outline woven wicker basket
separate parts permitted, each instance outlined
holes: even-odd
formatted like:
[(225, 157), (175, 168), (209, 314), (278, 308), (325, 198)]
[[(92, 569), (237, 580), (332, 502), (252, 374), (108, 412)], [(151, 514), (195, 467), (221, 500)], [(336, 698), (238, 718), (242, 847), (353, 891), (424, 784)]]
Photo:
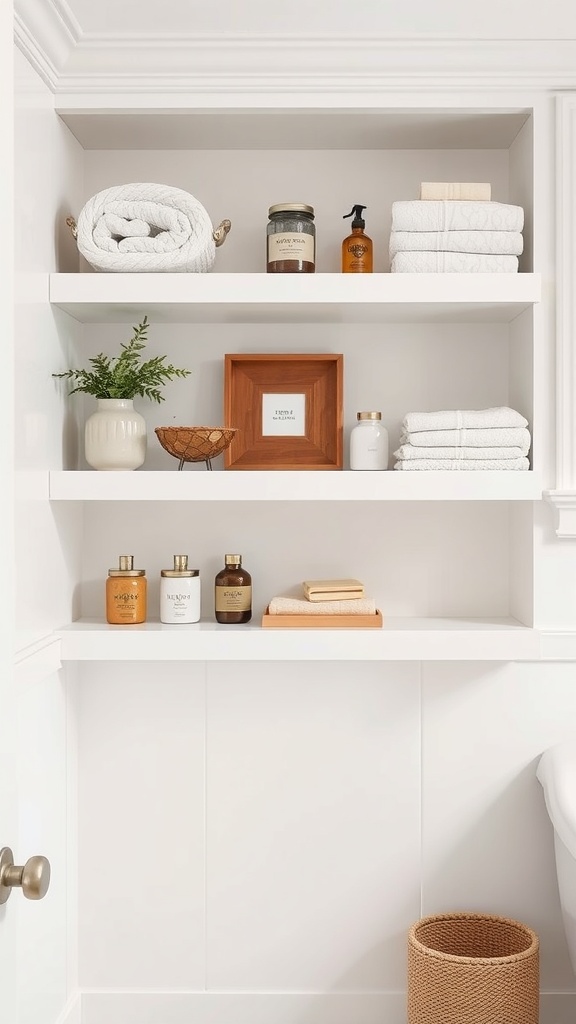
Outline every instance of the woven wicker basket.
[(210, 460), (220, 454), (228, 447), (237, 431), (236, 428), (210, 427), (165, 426), (155, 428), (155, 432), (163, 448), (171, 455), (179, 460), (179, 470), (185, 462), (206, 462), (207, 468), (212, 469)]
[(457, 913), (425, 917), (411, 927), (408, 937), (408, 1024), (539, 1024), (539, 939), (532, 930), (520, 922), (501, 917), (469, 913)]

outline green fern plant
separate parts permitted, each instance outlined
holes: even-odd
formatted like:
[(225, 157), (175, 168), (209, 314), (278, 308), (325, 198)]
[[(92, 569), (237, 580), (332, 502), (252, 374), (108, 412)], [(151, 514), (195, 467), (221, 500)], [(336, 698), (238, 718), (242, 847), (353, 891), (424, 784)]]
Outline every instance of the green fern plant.
[(133, 328), (133, 337), (126, 343), (121, 343), (121, 354), (115, 358), (111, 358), (101, 353), (89, 359), (91, 369), (72, 369), (51, 376), (70, 379), (75, 385), (69, 393), (81, 392), (89, 394), (99, 399), (131, 399), (138, 396), (160, 403), (164, 398), (160, 389), (173, 378), (184, 378), (191, 374), (190, 370), (178, 368), (165, 362), (167, 356), (156, 356), (143, 362), (141, 354), (147, 342), (148, 318), (144, 316), (143, 321)]

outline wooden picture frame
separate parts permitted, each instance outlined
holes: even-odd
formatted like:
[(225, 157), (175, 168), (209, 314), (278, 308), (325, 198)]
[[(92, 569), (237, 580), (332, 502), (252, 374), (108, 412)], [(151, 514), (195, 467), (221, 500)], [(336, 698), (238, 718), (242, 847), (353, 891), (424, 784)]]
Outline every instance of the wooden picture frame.
[(233, 441), (224, 454), (225, 468), (239, 470), (328, 470), (343, 469), (343, 355), (331, 354), (225, 354), (225, 425), (238, 428)]

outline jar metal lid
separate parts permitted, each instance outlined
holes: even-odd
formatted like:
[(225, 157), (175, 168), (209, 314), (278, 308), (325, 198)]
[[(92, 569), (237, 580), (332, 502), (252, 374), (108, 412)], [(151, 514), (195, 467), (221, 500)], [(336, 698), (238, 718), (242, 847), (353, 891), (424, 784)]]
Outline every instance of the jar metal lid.
[(381, 412), (371, 411), (366, 411), (362, 412), (357, 412), (357, 420), (381, 420), (382, 417)]
[(226, 554), (224, 560), (226, 566), (231, 565), (241, 565), (242, 559), (241, 555), (237, 554)]
[(108, 574), (109, 577), (145, 577), (145, 569), (137, 570), (131, 570), (109, 569)]
[(161, 577), (178, 578), (198, 577), (200, 573), (199, 569), (188, 569), (179, 571), (172, 569), (165, 569), (161, 570)]
[(270, 216), (277, 213), (285, 212), (289, 213), (294, 212), (304, 213), (313, 217), (314, 217), (314, 207), (300, 203), (284, 203), (274, 205), (269, 208), (268, 215)]

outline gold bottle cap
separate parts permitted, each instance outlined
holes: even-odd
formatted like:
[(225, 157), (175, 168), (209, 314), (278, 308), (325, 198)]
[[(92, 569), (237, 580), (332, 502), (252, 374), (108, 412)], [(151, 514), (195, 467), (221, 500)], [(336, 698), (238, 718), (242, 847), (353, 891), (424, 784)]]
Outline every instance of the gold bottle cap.
[(225, 554), (225, 566), (234, 565), (241, 565), (242, 561), (242, 556), (238, 554)]
[(119, 555), (119, 569), (109, 569), (108, 575), (117, 577), (122, 576), (128, 577), (145, 576), (145, 569), (133, 569), (134, 555)]
[(173, 569), (161, 570), (161, 577), (179, 578), (199, 576), (199, 569), (188, 569), (188, 555), (174, 555), (174, 565)]
[(357, 413), (357, 420), (381, 420), (382, 417), (381, 412), (373, 411), (365, 411)]

